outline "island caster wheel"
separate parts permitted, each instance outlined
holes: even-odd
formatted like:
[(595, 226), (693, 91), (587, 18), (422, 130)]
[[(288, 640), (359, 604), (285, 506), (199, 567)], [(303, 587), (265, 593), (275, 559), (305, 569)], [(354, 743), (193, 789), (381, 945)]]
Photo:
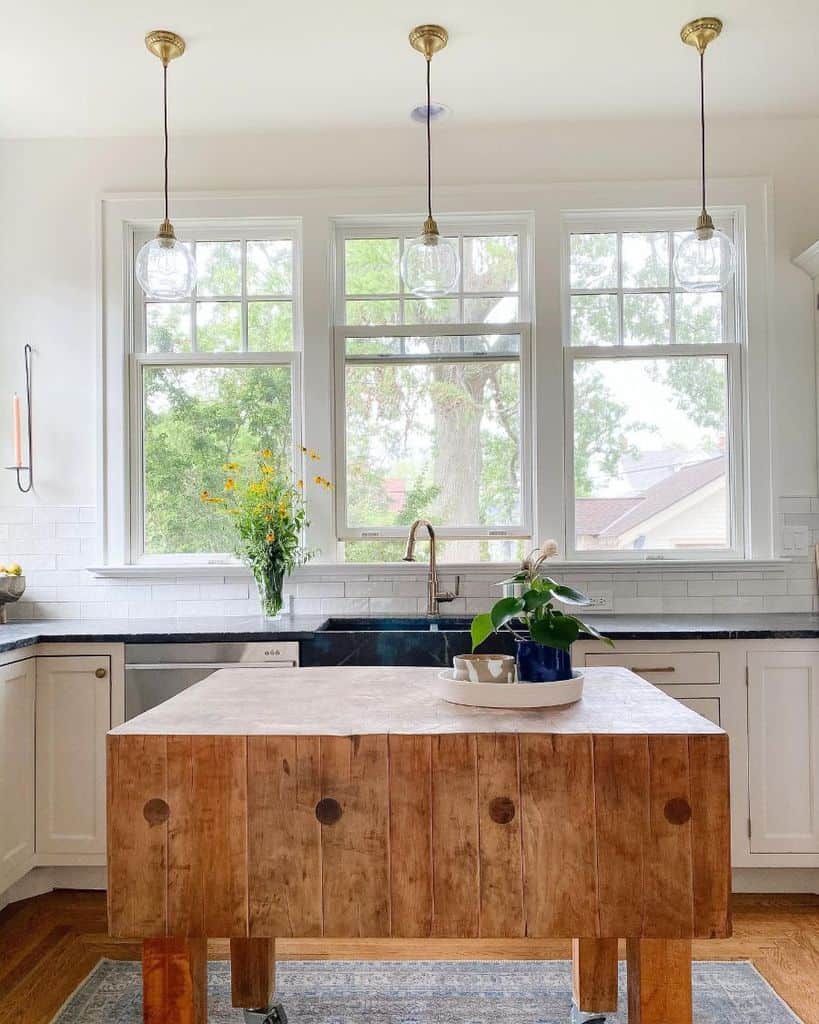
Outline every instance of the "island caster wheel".
[(606, 1015), (601, 1013), (581, 1011), (573, 1002), (571, 1009), (571, 1024), (605, 1024), (606, 1019)]
[(250, 1009), (243, 1010), (245, 1024), (287, 1024), (288, 1018), (282, 1005), (277, 1003), (268, 1008)]

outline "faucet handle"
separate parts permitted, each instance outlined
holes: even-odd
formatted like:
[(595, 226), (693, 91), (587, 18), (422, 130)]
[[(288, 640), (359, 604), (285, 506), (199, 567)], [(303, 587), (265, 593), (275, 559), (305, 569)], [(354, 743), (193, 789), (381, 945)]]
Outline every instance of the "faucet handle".
[(449, 591), (443, 592), (439, 592), (436, 596), (438, 602), (445, 603), (453, 601), (459, 596), (460, 586), (460, 575), (455, 575), (455, 588), (454, 592)]

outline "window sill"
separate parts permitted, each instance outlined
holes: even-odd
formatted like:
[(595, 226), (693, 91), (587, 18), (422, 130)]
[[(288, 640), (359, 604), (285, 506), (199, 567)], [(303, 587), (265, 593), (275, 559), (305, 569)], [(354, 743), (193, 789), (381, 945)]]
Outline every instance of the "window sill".
[[(548, 568), (557, 575), (593, 576), (600, 574), (616, 577), (639, 575), (648, 577), (721, 573), (757, 573), (784, 574), (786, 566), (800, 559), (742, 560), (687, 560), (673, 561), (665, 559), (633, 562), (613, 561), (551, 561)], [(194, 564), (189, 563), (152, 565), (148, 564), (89, 567), (88, 571), (94, 576), (102, 578), (145, 579), (239, 578), (251, 579), (250, 571), (243, 565), (233, 562), (221, 564), (206, 563)], [(414, 563), (313, 563), (295, 570), (291, 578), (297, 581), (328, 577), (349, 579), (397, 577), (424, 575), (427, 570), (426, 560), (420, 560)], [(443, 575), (487, 576), (498, 579), (517, 570), (519, 563), (439, 563), (439, 572)]]

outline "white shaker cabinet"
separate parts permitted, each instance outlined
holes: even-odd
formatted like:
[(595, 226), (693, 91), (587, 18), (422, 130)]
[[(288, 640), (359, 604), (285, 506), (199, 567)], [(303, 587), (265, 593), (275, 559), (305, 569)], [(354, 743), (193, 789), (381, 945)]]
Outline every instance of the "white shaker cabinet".
[(761, 651), (748, 653), (748, 754), (752, 853), (810, 854), (819, 853), (819, 651)]
[(8, 886), (28, 870), (34, 854), (35, 826), (35, 659), (27, 659), (0, 666), (0, 894)]
[(46, 656), (37, 658), (37, 690), (36, 730), (37, 740), (36, 773), (37, 782), (36, 851), (39, 855), (99, 855), (105, 853), (105, 736), (111, 725), (111, 658), (101, 654), (94, 656)]

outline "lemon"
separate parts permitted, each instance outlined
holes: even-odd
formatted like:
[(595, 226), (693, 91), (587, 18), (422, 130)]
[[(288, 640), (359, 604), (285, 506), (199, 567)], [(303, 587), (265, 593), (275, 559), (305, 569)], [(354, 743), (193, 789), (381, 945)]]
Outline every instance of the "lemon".
[(22, 576), (22, 568), (18, 563), (14, 563), (9, 566), (7, 570), (9, 574), (16, 576)]

